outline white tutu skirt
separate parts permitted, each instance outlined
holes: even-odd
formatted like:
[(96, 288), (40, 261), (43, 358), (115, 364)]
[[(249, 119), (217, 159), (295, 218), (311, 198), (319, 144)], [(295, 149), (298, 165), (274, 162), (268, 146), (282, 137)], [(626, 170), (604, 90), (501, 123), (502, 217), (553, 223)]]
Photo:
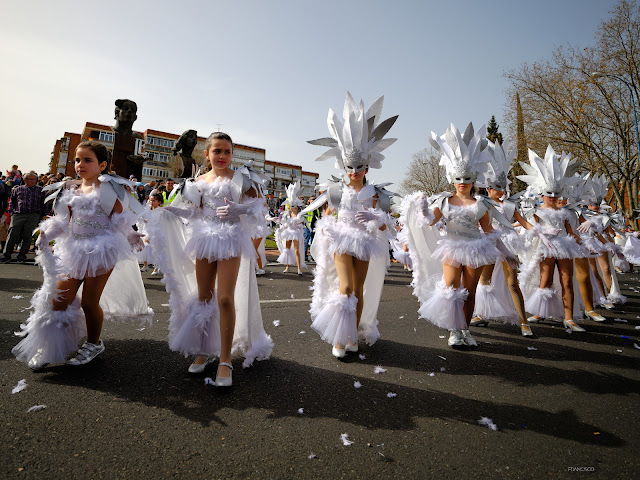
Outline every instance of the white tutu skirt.
[[(587, 253), (584, 258), (596, 258), (602, 255), (606, 250), (605, 245), (596, 238), (590, 235), (581, 236), (582, 246)], [(574, 258), (579, 258), (578, 256)]]
[[(509, 291), (504, 280), (504, 276), (502, 276), (502, 283), (499, 284), (492, 279), (492, 283), (488, 285), (478, 284), (476, 291), (474, 315), (482, 317), (484, 319), (490, 319), (512, 324), (519, 325), (519, 318)], [(499, 264), (495, 268), (502, 268)], [(495, 280), (496, 275), (492, 276)]]
[(500, 234), (500, 238), (502, 242), (511, 254), (516, 258), (523, 254), (523, 252), (525, 249), (525, 243), (523, 237), (514, 230), (500, 229), (501, 230), (496, 229)]
[(143, 263), (155, 264), (153, 256), (153, 249), (149, 243), (145, 243), (143, 249), (138, 252), (133, 253), (138, 261), (138, 262)]
[(169, 334), (169, 348), (186, 356), (191, 355), (219, 356), (221, 347), (219, 307), (215, 295), (209, 302), (200, 301), (195, 299), (188, 303), (182, 322), (178, 325), (171, 326)]
[(551, 318), (559, 320), (564, 320), (564, 309), (560, 294), (553, 288), (536, 288), (533, 293), (525, 302), (525, 310), (530, 313), (545, 318)]
[(277, 262), (284, 265), (297, 265), (296, 259), (295, 252), (293, 248), (285, 248), (282, 252), (277, 259)]
[(368, 261), (375, 256), (388, 256), (388, 250), (377, 239), (375, 232), (369, 233), (364, 225), (352, 222), (342, 222), (336, 221), (335, 217), (327, 216), (320, 219), (316, 224), (316, 229), (322, 228), (329, 239), (328, 244), (328, 253), (332, 256), (336, 254), (340, 255), (347, 254), (364, 261)]
[(81, 279), (88, 277), (95, 277), (111, 271), (119, 261), (133, 257), (130, 245), (124, 235), (118, 231), (109, 234), (86, 238), (78, 238), (68, 235), (55, 242), (54, 251), (64, 269), (64, 273), (68, 278)]
[(640, 265), (640, 239), (634, 235), (627, 235), (626, 242), (622, 252), (627, 261), (632, 264), (636, 265)]
[(265, 223), (261, 223), (263, 224), (255, 225), (254, 228), (251, 233), (251, 237), (252, 239), (263, 238), (269, 236), (272, 232), (273, 229)]
[(468, 291), (462, 287), (456, 289), (445, 284), (444, 281), (438, 281), (430, 290), (427, 299), (420, 307), (418, 312), (421, 317), (439, 327), (447, 329), (467, 329), (467, 325), (463, 310), (464, 303), (468, 295)]
[(339, 344), (344, 346), (348, 343), (354, 344), (358, 342), (357, 320), (356, 313), (357, 299), (354, 294), (350, 296), (337, 293), (332, 293), (315, 317), (311, 326), (320, 336), (323, 340), (334, 346)]
[(484, 265), (489, 265), (502, 262), (503, 257), (497, 248), (494, 239), (484, 234), (480, 239), (461, 240), (445, 238), (438, 241), (438, 247), (433, 253), (431, 257), (441, 262), (457, 267), (462, 265), (473, 268), (477, 268)]
[(200, 259), (206, 259), (211, 262), (244, 256), (254, 260), (257, 255), (250, 236), (244, 229), (242, 223), (236, 223), (217, 221), (206, 221), (198, 219), (192, 222), (189, 226), (190, 233), (188, 241), (183, 251), (193, 260)]
[(408, 251), (398, 250), (400, 251), (395, 250), (393, 254), (394, 258), (400, 263), (409, 267), (410, 268), (412, 268), (412, 263), (411, 259), (410, 254)]
[(578, 244), (574, 237), (567, 235), (546, 236), (546, 239), (551, 246), (551, 248), (546, 245), (544, 241), (539, 241), (538, 248), (538, 253), (541, 258), (571, 259), (576, 258), (584, 258), (589, 256), (589, 254), (582, 246)]
[(21, 325), (22, 330), (18, 335), (26, 337), (17, 344), (12, 350), (17, 359), (26, 363), (35, 357), (37, 359), (36, 366), (43, 366), (49, 364), (62, 363), (66, 361), (68, 356), (77, 350), (79, 341), (86, 333), (86, 325), (84, 316), (80, 306), (80, 302), (78, 298), (64, 311), (53, 311), (50, 301), (37, 302), (38, 292), (31, 304), (36, 305), (34, 310), (27, 320), (25, 324)]
[(285, 225), (280, 227), (278, 231), (281, 240), (286, 241), (292, 240), (296, 240), (302, 242), (304, 241), (304, 235), (303, 230), (301, 225), (298, 229), (290, 226), (290, 225)]

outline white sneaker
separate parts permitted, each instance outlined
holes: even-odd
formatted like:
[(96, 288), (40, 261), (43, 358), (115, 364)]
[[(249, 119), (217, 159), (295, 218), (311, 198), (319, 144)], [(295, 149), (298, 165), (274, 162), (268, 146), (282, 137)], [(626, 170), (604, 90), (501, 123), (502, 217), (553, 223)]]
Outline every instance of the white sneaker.
[(266, 273), (264, 269), (262, 269), (258, 268), (256, 271), (256, 275), (264, 275)]
[(332, 355), (337, 358), (344, 358), (346, 354), (346, 352), (345, 348), (339, 348), (334, 346), (332, 349)]
[(478, 347), (477, 343), (473, 338), (470, 333), (470, 331), (465, 329), (466, 330), (461, 330), (462, 338), (464, 345), (468, 347)]
[(148, 270), (148, 266), (147, 266), (140, 268), (140, 272), (146, 272)]
[(452, 347), (456, 346), (460, 346), (464, 345), (464, 341), (463, 339), (461, 330), (450, 330), (450, 336), (448, 340), (448, 345)]
[(608, 301), (603, 304), (603, 305), (607, 310), (611, 310), (615, 308), (612, 302)]
[(154, 269), (151, 274), (153, 276), (159, 275), (159, 270), (155, 269)]
[(358, 344), (353, 345), (349, 344), (348, 343), (345, 347), (345, 351), (348, 352), (353, 353), (358, 352)]
[(98, 344), (96, 344), (85, 342), (83, 344), (77, 352), (75, 356), (67, 360), (66, 364), (77, 366), (86, 364), (90, 362), (101, 353), (106, 349), (101, 339)]

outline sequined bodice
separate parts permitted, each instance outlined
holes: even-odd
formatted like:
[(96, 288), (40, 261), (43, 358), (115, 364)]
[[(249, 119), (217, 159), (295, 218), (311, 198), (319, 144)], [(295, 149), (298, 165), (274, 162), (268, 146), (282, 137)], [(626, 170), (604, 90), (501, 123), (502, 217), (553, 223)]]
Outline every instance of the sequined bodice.
[(69, 197), (68, 202), (71, 212), (70, 233), (75, 238), (91, 238), (96, 236), (109, 234), (111, 230), (111, 222), (109, 217), (102, 209), (100, 205), (99, 191), (96, 187), (92, 192), (85, 194), (78, 189), (71, 190), (66, 193)]
[[(359, 192), (352, 188), (345, 185), (342, 190), (341, 202), (337, 212), (338, 221), (360, 225), (355, 219), (355, 213), (373, 207), (373, 197), (371, 197), (360, 199), (358, 197)], [(365, 229), (364, 224), (361, 228)]]
[(222, 220), (216, 215), (216, 209), (226, 205), (225, 198), (229, 201), (232, 201), (232, 184), (231, 180), (226, 178), (219, 181), (209, 183), (200, 181), (195, 184), (202, 193), (202, 217), (206, 220), (214, 220), (218, 221)]
[(539, 219), (538, 222), (543, 228), (552, 229), (558, 229), (560, 230), (559, 234), (567, 234), (565, 226), (565, 220), (568, 220), (568, 212), (565, 210), (556, 210), (549, 208), (540, 208), (536, 210), (536, 215)]
[(454, 239), (480, 239), (484, 234), (480, 229), (478, 223), (480, 217), (478, 208), (480, 201), (467, 206), (457, 206), (449, 203), (442, 213), (446, 221), (446, 227), (447, 237)]

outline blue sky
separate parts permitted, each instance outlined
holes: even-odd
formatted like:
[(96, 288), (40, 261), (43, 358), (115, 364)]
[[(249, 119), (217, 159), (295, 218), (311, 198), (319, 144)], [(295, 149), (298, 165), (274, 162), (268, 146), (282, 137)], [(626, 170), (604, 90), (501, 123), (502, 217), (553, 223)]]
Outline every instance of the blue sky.
[(99, 4), (82, 1), (37, 1), (5, 3), (0, 21), (0, 139), (3, 147), (0, 168), (5, 170), (17, 162), (23, 170), (46, 171), (54, 142), (67, 131), (80, 132), (86, 121), (112, 125), (115, 98), (130, 98), (138, 102), (137, 130), (153, 129), (178, 133), (193, 127), (203, 137), (220, 127), (239, 143), (265, 148), (269, 160), (302, 165), (304, 169), (320, 173), (321, 180), (336, 172), (331, 161), (313, 162), (325, 149), (307, 144), (306, 140), (327, 136), (326, 116), (330, 107), (341, 111), (347, 89), (367, 105), (385, 94), (384, 116), (400, 115), (389, 135), (399, 140), (386, 150), (382, 170), (372, 170), (368, 176), (375, 181), (401, 182), (413, 154), (426, 147), (429, 131), (443, 133), (451, 121), (462, 130), (470, 120), (478, 127), (493, 115), (502, 124), (507, 84), (502, 73), (523, 63), (548, 58), (555, 47), (569, 43), (578, 46), (592, 45), (596, 28), (617, 2), (613, 0), (459, 1), (241, 1), (115, 1)]

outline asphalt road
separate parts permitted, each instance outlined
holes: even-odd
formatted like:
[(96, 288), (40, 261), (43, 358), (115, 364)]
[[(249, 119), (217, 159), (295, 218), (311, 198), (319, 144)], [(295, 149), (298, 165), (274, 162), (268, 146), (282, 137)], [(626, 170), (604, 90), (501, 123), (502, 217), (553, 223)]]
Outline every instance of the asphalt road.
[[(105, 353), (85, 367), (54, 366), (36, 374), (14, 359), (10, 350), (19, 340), (12, 334), (27, 317), (30, 296), (42, 281), (37, 266), (0, 264), (0, 408), (1, 414), (0, 475), (1, 479), (330, 478), (638, 478), (639, 457), (640, 327), (640, 292), (640, 274), (620, 276), (620, 282), (629, 303), (613, 312), (600, 311), (613, 321), (603, 324), (586, 321), (587, 334), (568, 334), (561, 326), (548, 323), (533, 327), (536, 338), (523, 338), (517, 329), (495, 323), (472, 331), (481, 346), (475, 351), (454, 351), (447, 346), (445, 332), (417, 318), (418, 303), (411, 294), (409, 274), (394, 264), (386, 280), (379, 312), (381, 340), (342, 362), (332, 358), (330, 348), (310, 329), (307, 311), (311, 276), (283, 275), (281, 266), (271, 265), (259, 280), (265, 328), (276, 344), (271, 359), (242, 370), (241, 359), (234, 359), (234, 388), (225, 392), (204, 383), (205, 376), (215, 377), (215, 363), (201, 377), (186, 374), (190, 360), (170, 351), (167, 345), (168, 297), (159, 279), (143, 273), (155, 320), (154, 326), (104, 323)], [(486, 416), (498, 427), (495, 431), (477, 422)], [(17, 394), (10, 393), (22, 378), (28, 386)], [(340, 435), (347, 434), (352, 445), (344, 445)], [(27, 412), (34, 405), (46, 405), (45, 409)], [(376, 365), (387, 371), (374, 373)]]

